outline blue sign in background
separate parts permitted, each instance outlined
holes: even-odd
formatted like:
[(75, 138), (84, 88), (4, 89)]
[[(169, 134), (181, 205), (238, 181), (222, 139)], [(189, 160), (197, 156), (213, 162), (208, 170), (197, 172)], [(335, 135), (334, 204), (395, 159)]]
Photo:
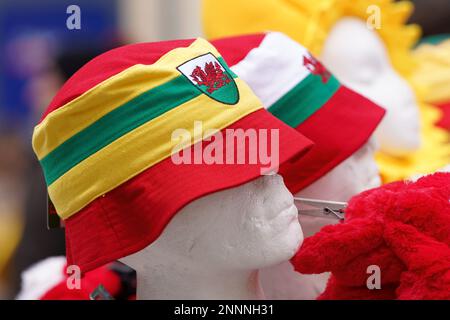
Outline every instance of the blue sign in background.
[[(27, 84), (32, 77), (48, 66), (50, 60), (61, 51), (79, 50), (85, 47), (101, 46), (106, 43), (110, 43), (117, 35), (117, 2), (113, 0), (84, 0), (80, 1), (46, 0), (35, 1), (31, 0), (0, 1), (0, 115), (4, 118), (19, 119), (26, 118), (30, 110), (29, 102), (26, 97)], [(69, 30), (65, 24), (70, 14), (65, 13), (69, 5), (78, 5), (81, 10), (81, 30)]]

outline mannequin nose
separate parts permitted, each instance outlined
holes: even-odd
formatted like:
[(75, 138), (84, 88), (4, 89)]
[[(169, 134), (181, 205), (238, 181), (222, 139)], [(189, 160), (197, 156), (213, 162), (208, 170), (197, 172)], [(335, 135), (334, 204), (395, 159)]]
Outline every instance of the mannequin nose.
[(272, 205), (278, 204), (284, 208), (288, 207), (293, 204), (293, 196), (287, 188), (284, 183), (282, 176), (278, 174), (272, 174), (274, 175), (263, 176), (261, 179), (261, 185), (266, 203), (269, 202), (273, 202)]
[(278, 174), (269, 174), (271, 175), (266, 175), (262, 176), (261, 180), (264, 185), (283, 186), (284, 188), (284, 182), (282, 176)]

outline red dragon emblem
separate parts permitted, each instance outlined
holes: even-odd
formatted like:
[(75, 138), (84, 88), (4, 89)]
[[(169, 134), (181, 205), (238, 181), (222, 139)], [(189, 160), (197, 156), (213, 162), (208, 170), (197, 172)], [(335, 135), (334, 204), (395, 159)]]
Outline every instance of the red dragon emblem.
[(322, 63), (317, 60), (312, 56), (308, 57), (309, 56), (304, 56), (303, 59), (303, 63), (306, 68), (313, 74), (316, 75), (320, 75), (323, 83), (327, 83), (331, 75), (331, 74), (322, 64)]
[(207, 88), (207, 92), (211, 94), (218, 89), (231, 82), (229, 77), (223, 70), (220, 66), (218, 62), (207, 62), (203, 69), (199, 66), (195, 67), (190, 76), (196, 84), (200, 86), (205, 85)]

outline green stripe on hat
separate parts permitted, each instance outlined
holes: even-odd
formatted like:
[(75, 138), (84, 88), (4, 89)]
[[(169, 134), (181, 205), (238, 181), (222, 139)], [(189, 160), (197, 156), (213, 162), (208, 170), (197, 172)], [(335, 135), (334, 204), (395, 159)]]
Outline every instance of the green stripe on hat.
[(269, 107), (268, 111), (287, 124), (295, 128), (303, 122), (326, 103), (336, 92), (339, 89), (340, 85), (339, 81), (332, 75), (325, 84), (322, 81), (322, 77), (310, 73), (306, 78), (301, 81), (282, 97)]
[[(186, 77), (180, 75), (174, 79), (165, 83), (142, 94), (107, 114), (88, 127), (71, 137), (42, 159), (40, 162), (43, 169), (47, 185), (49, 186), (66, 172), (79, 163), (114, 141), (138, 127), (167, 112), (200, 95), (201, 91), (197, 90)], [(236, 74), (231, 72), (229, 73), (236, 79)]]

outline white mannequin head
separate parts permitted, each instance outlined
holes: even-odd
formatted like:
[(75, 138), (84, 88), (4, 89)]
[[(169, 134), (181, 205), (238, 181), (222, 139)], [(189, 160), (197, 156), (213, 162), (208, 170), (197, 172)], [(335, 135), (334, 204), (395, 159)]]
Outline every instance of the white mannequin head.
[[(256, 275), (257, 269), (279, 263), (293, 257), (303, 239), (301, 228), (297, 218), (297, 211), (291, 194), (284, 185), (282, 178), (278, 174), (261, 177), (244, 185), (211, 194), (192, 202), (177, 213), (156, 241), (144, 249), (120, 260), (136, 270), (138, 277), (138, 298), (160, 299), (158, 298), (202, 299), (221, 298), (226, 299), (257, 298), (259, 286)], [(252, 278), (254, 283), (248, 287)]]
[(418, 108), (413, 91), (404, 79), (393, 69), (383, 42), (375, 31), (367, 28), (366, 24), (362, 19), (347, 17), (338, 21), (332, 29), (324, 45), (321, 60), (339, 80), (349, 87), (369, 98), (386, 109), (387, 113), (377, 130), (376, 134), (381, 151), (396, 156), (401, 156), (416, 150), (420, 145), (420, 129)]

